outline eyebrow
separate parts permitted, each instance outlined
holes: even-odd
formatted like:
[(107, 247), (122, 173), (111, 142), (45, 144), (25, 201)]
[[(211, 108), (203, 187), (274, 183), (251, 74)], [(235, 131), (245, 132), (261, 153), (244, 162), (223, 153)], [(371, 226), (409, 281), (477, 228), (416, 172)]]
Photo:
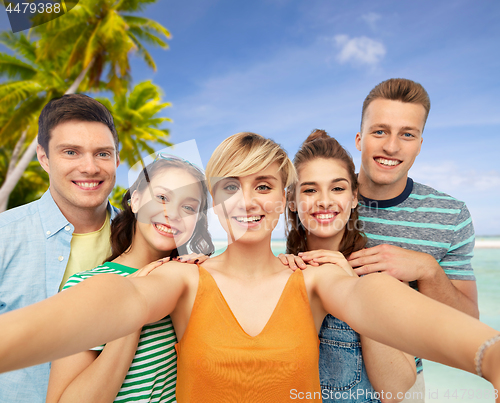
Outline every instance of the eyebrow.
[[(300, 183), (299, 187), (306, 186), (313, 186), (318, 185), (318, 183), (313, 181), (309, 181), (311, 182), (304, 182)], [(335, 178), (329, 183), (332, 184), (343, 181), (349, 183), (349, 180), (345, 178)]]
[(406, 126), (404, 127), (402, 127), (401, 130), (405, 131), (409, 131), (409, 130), (418, 132), (419, 133), (420, 133), (420, 129), (416, 128), (417, 127)]
[(278, 181), (278, 180), (275, 176), (271, 175), (262, 175), (264, 176), (260, 176), (256, 177), (255, 181), (269, 180), (274, 181)]
[[(68, 143), (69, 144), (61, 144), (55, 147), (57, 148), (55, 149), (71, 148), (75, 149), (80, 150), (83, 148), (82, 146)], [(117, 149), (113, 146), (103, 146), (101, 147), (97, 147), (92, 151), (103, 151), (101, 150), (107, 151), (111, 151), (115, 152), (116, 150)]]
[[(384, 129), (391, 129), (391, 126), (386, 124), (375, 124), (369, 127), (369, 131), (372, 131), (379, 128)], [(403, 127), (399, 130), (407, 131), (409, 130), (418, 132), (419, 134), (421, 130), (416, 127), (406, 126), (404, 127)]]

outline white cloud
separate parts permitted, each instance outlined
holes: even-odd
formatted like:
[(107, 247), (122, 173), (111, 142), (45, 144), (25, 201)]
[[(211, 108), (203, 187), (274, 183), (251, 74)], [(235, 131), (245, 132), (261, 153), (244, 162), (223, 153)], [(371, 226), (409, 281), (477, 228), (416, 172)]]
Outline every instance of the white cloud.
[(373, 12), (368, 12), (370, 13), (364, 14), (361, 17), (362, 21), (363, 20), (374, 30), (376, 30), (376, 22), (381, 19), (381, 15)]
[(338, 35), (334, 37), (336, 45), (341, 49), (337, 57), (337, 58), (340, 63), (351, 62), (358, 64), (376, 65), (385, 55), (386, 51), (385, 46), (380, 42), (364, 36), (351, 38), (347, 35)]
[(451, 194), (454, 196), (458, 193), (471, 193), (486, 192), (490, 193), (496, 189), (500, 189), (500, 172), (493, 170), (487, 172), (472, 170), (464, 170), (456, 163), (451, 161), (438, 164), (426, 164), (415, 166), (411, 169), (411, 177), (417, 181), (433, 187), (440, 191)]

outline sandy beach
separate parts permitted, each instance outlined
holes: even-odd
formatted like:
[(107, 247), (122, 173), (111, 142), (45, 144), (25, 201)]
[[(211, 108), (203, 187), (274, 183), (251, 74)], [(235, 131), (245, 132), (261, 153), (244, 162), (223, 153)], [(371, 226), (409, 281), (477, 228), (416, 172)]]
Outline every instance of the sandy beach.
[(500, 238), (495, 237), (493, 238), (485, 238), (477, 237), (475, 243), (475, 248), (485, 249), (486, 248), (500, 248)]

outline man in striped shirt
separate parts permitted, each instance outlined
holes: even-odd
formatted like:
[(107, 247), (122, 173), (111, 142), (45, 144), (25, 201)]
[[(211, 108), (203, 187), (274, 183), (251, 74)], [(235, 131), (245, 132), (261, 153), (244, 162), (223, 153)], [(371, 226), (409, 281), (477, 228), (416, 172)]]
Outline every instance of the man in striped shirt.
[[(430, 109), (430, 102), (427, 92), (420, 84), (404, 79), (391, 79), (378, 84), (366, 98), (363, 105), (361, 127), (356, 136), (356, 148), (361, 151), (361, 164), (359, 172), (360, 219), (368, 239), (368, 248), (352, 254), (349, 260), (358, 275), (376, 272), (383, 272), (409, 284), (425, 295), (478, 318), (477, 292), (474, 274), (471, 265), (474, 243), (474, 232), (469, 212), (464, 203), (422, 184), (414, 182), (408, 176), (408, 172), (420, 151), (424, 126)], [(421, 372), (421, 363), (417, 360), (417, 370)]]

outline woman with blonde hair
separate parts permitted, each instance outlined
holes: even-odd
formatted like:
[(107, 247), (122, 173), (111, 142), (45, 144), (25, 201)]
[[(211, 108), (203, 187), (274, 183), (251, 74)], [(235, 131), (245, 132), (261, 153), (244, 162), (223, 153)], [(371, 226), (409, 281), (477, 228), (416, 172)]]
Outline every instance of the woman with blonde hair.
[[(143, 324), (155, 321), (170, 313), (179, 341), (177, 398), (178, 402), (277, 402), (298, 399), (321, 401), (318, 371), (318, 343), (317, 332), (327, 312), (349, 323), (356, 330), (376, 340), (424, 357), (473, 372), (476, 350), (480, 370), (496, 387), (500, 386), (500, 344), (485, 348), (499, 332), (470, 317), (418, 294), (388, 276), (376, 275), (357, 278), (346, 273), (343, 257), (336, 262), (292, 273), (270, 250), (271, 236), (285, 205), (284, 188), (295, 180), (295, 171), (285, 152), (274, 142), (252, 133), (240, 133), (225, 140), (210, 159), (206, 172), (218, 217), (232, 241), (224, 253), (207, 261), (201, 266), (168, 262), (144, 277), (126, 278), (110, 275), (97, 276), (40, 303), (0, 317), (0, 372), (67, 355), (130, 333)], [(98, 316), (99, 307), (105, 300), (109, 308)], [(398, 302), (405, 298), (407, 310), (401, 310)], [(430, 311), (435, 321), (428, 321)]]

